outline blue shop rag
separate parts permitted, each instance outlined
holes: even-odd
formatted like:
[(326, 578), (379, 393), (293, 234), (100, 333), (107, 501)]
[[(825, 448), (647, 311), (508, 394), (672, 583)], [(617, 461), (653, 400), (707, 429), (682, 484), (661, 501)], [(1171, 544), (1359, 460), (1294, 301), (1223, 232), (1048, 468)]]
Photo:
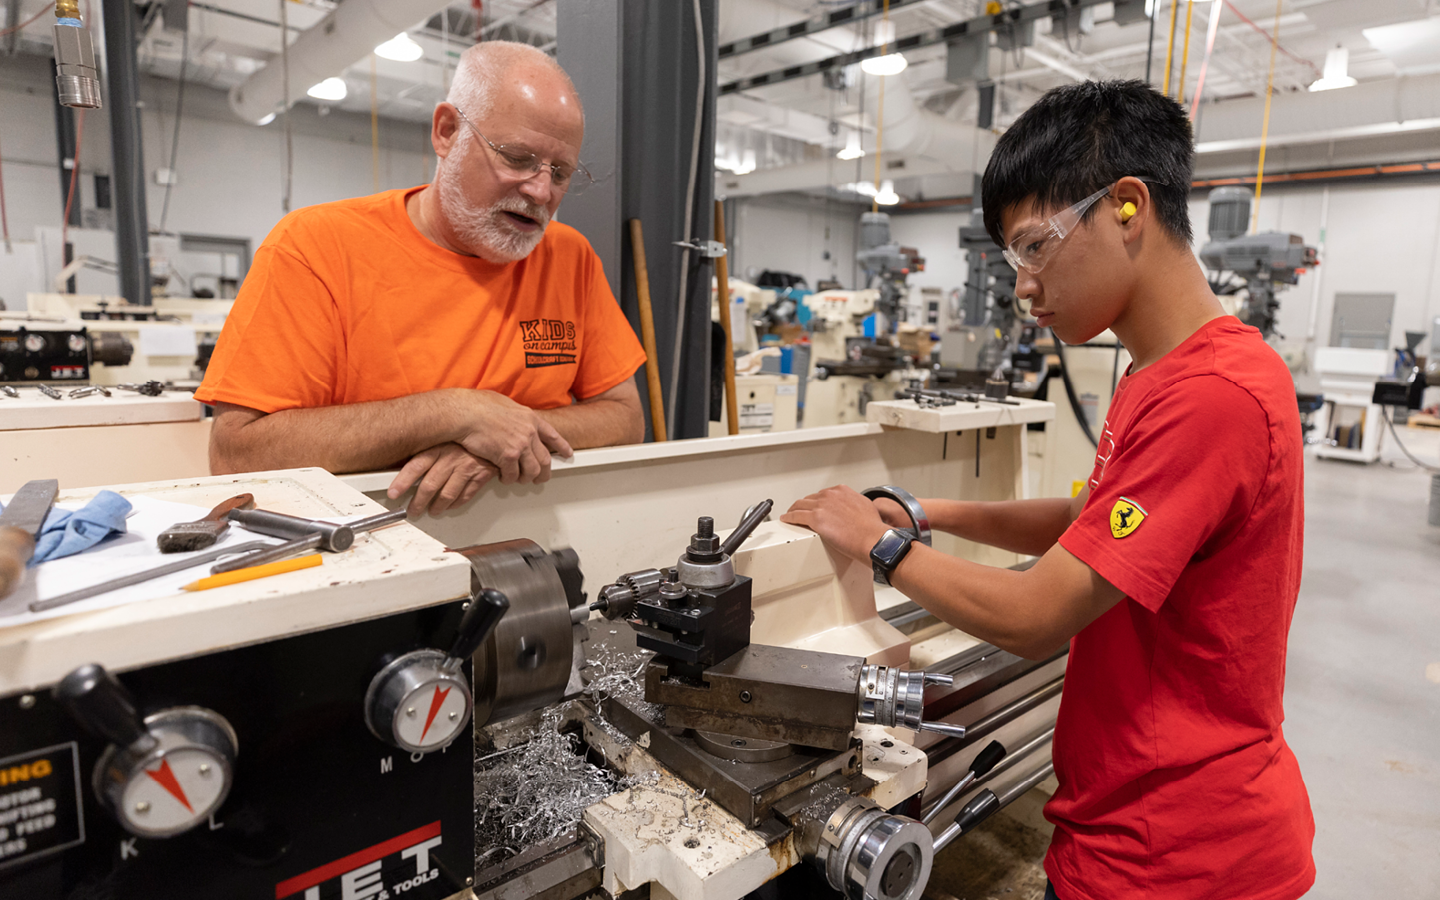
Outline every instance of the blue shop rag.
[(132, 509), (131, 503), (113, 491), (103, 490), (79, 511), (52, 509), (37, 537), (35, 553), (28, 565), (33, 566), (43, 562), (72, 555), (88, 549), (113, 534), (123, 534), (126, 530), (126, 518)]

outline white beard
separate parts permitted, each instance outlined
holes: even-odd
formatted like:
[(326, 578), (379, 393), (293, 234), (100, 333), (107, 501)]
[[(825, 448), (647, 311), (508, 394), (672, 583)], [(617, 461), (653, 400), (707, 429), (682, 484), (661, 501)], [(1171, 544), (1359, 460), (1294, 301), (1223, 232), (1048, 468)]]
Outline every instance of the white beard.
[[(517, 261), (529, 255), (541, 241), (550, 220), (549, 210), (519, 197), (507, 197), (487, 207), (475, 207), (466, 196), (457, 176), (460, 162), (479, 144), (475, 139), (466, 139), (444, 162), (438, 178), (438, 199), (441, 212), (463, 247), (486, 261), (501, 264)], [(508, 211), (532, 218), (540, 227), (527, 234), (510, 225), (503, 213)]]

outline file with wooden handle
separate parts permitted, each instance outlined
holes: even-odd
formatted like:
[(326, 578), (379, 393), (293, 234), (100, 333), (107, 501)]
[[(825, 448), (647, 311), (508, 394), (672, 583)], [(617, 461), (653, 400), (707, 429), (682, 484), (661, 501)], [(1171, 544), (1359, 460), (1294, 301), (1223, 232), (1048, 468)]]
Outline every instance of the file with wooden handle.
[(12, 594), (23, 579), (26, 565), (34, 554), (36, 538), (52, 508), (58, 489), (58, 481), (54, 479), (29, 481), (19, 489), (0, 515), (0, 600)]

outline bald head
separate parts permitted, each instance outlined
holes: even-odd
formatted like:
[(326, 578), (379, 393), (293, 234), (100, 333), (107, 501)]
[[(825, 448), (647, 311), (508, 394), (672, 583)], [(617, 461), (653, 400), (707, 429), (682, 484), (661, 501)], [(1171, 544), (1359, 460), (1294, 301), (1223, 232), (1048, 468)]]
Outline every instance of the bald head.
[[(552, 109), (557, 114), (577, 117), (583, 127), (583, 108), (572, 81), (555, 59), (532, 45), (506, 41), (485, 41), (470, 48), (461, 55), (446, 101), (463, 110), (475, 120), (488, 118), (498, 103), (517, 99)], [(520, 97), (504, 96), (513, 93)]]

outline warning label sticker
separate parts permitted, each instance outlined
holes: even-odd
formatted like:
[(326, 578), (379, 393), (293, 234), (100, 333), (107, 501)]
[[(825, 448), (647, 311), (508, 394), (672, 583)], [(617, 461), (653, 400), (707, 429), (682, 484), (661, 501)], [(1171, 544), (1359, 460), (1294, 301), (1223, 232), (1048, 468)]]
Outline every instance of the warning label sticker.
[(74, 741), (18, 755), (0, 759), (0, 869), (84, 843), (84, 828), (79, 773), (78, 750)]

